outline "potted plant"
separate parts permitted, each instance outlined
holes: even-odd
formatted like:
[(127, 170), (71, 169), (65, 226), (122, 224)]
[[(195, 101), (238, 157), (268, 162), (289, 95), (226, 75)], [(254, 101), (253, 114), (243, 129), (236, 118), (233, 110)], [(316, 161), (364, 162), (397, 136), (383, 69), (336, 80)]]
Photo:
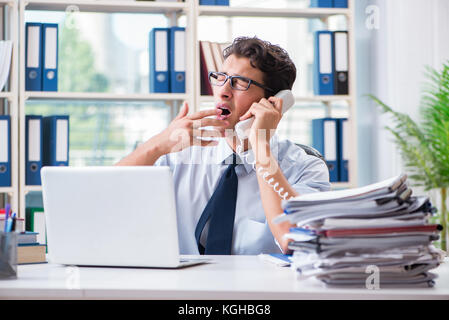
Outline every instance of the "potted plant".
[(405, 166), (413, 184), (417, 186), (422, 186), (427, 191), (438, 189), (441, 199), (438, 212), (440, 223), (443, 227), (441, 235), (441, 249), (447, 252), (447, 239), (448, 213), (447, 202), (449, 183), (449, 60), (440, 72), (427, 66), (426, 81), (420, 107), (421, 120), (419, 124), (415, 122), (406, 114), (395, 111), (373, 95), (369, 95), (381, 108), (383, 112), (391, 115), (394, 121), (394, 126), (385, 128), (393, 134), (396, 143), (399, 148)]

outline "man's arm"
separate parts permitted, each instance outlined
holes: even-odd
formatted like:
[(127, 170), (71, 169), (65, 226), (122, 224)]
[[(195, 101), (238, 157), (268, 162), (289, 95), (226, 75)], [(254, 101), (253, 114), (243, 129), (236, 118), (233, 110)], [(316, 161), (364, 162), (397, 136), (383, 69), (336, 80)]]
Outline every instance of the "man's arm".
[(243, 121), (254, 115), (255, 119), (250, 130), (249, 139), (250, 144), (253, 150), (256, 162), (256, 173), (260, 169), (270, 174), (264, 179), (262, 174), (257, 173), (257, 177), (263, 206), (270, 229), (273, 235), (284, 253), (288, 253), (288, 242), (291, 241), (283, 237), (294, 225), (287, 222), (279, 224), (273, 224), (273, 219), (282, 213), (282, 199), (278, 192), (274, 190), (273, 186), (268, 184), (265, 180), (274, 179), (272, 185), (278, 183), (276, 190), (283, 188), (282, 196), (287, 191), (290, 197), (298, 195), (289, 183), (280, 169), (278, 164), (271, 152), (270, 145), (270, 139), (282, 117), (282, 108), (283, 100), (277, 97), (271, 97), (268, 99), (263, 99), (258, 103), (254, 103), (247, 112), (239, 119)]
[[(271, 153), (270, 145), (265, 141), (259, 141), (254, 151), (256, 162), (256, 167), (257, 177), (262, 203), (268, 224), (273, 235), (284, 253), (288, 253), (288, 245), (289, 239), (285, 239), (284, 236), (291, 228), (296, 226), (286, 221), (279, 224), (275, 224), (271, 221), (276, 217), (283, 213), (281, 195), (288, 193), (288, 198), (298, 196), (298, 194), (292, 187), (280, 169), (277, 161)], [(277, 182), (278, 184), (276, 190), (284, 189), (281, 193), (275, 191), (273, 187)], [(266, 178), (262, 177), (264, 173), (269, 173)], [(266, 182), (273, 178), (271, 185)]]
[(162, 155), (166, 154), (161, 147), (159, 140), (159, 135), (158, 135), (151, 138), (147, 141), (139, 146), (130, 154), (118, 162), (116, 165), (121, 166), (152, 166), (157, 160)]
[[(221, 110), (217, 109), (205, 110), (197, 112), (187, 117), (189, 109), (187, 103), (184, 103), (179, 113), (166, 129), (159, 134), (149, 139), (130, 154), (118, 162), (116, 165), (127, 166), (141, 166), (145, 165), (149, 166), (154, 165), (158, 158), (166, 154), (180, 151), (192, 145), (203, 146), (213, 146), (217, 144), (217, 141), (207, 141), (199, 139), (199, 137), (221, 137), (228, 122), (222, 120), (207, 118), (211, 116), (220, 114)], [(215, 127), (216, 131), (199, 129), (206, 126), (211, 126)]]

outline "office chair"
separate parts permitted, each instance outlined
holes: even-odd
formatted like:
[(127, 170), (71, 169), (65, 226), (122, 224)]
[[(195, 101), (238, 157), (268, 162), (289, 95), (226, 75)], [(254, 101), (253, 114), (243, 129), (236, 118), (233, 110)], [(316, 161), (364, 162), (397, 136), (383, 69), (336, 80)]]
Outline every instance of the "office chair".
[(319, 151), (312, 147), (306, 145), (295, 143), (298, 146), (303, 149), (306, 153), (306, 154), (314, 156), (320, 159), (326, 163), (327, 166), (327, 164), (323, 156)]

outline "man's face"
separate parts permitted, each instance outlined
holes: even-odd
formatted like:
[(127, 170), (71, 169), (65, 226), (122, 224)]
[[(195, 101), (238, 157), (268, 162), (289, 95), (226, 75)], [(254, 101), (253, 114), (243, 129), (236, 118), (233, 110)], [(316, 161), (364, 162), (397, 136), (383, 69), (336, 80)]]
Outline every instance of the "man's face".
[[(239, 122), (239, 118), (246, 113), (251, 106), (253, 102), (259, 102), (264, 96), (264, 89), (252, 84), (247, 91), (240, 91), (231, 88), (230, 80), (229, 78), (223, 86), (212, 86), (216, 108), (229, 110), (224, 112), (216, 118), (226, 120), (230, 123), (225, 129), (234, 129), (234, 126)], [(243, 57), (238, 57), (234, 55), (230, 55), (224, 62), (222, 70), (217, 70), (231, 76), (242, 76), (263, 84), (263, 72), (260, 70), (251, 66), (249, 58)]]

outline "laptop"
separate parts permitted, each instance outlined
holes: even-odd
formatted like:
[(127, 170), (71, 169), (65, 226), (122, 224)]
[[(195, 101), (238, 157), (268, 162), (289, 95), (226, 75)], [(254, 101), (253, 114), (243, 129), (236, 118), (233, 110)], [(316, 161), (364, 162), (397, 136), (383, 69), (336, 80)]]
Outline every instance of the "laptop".
[(211, 261), (206, 259), (181, 259), (179, 251), (175, 198), (174, 194), (173, 177), (168, 167), (139, 166), (133, 167), (113, 166), (115, 167), (45, 167), (41, 170), (43, 198), (47, 229), (48, 262), (68, 265), (178, 268)]

